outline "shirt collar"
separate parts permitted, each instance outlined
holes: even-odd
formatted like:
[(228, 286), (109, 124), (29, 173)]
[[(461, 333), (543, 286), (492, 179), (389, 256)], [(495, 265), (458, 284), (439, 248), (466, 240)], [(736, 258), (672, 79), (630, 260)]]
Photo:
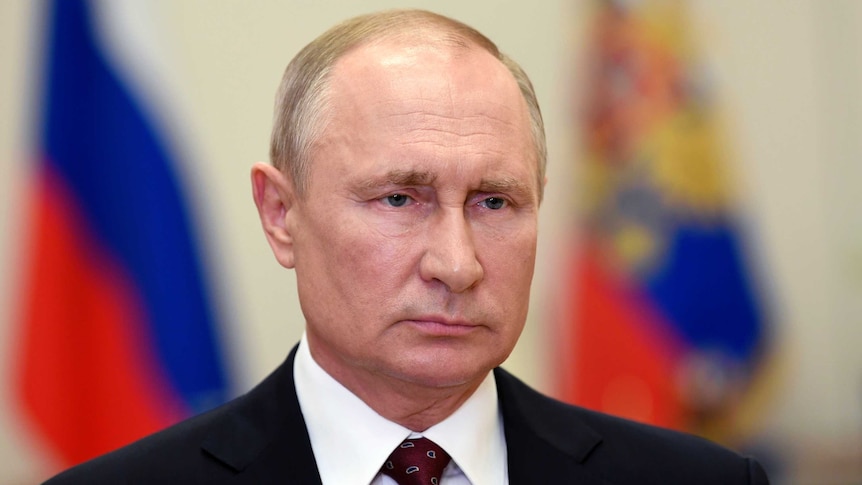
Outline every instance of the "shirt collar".
[(323, 484), (367, 485), (371, 482), (390, 453), (407, 437), (425, 436), (446, 450), (473, 485), (507, 483), (506, 448), (501, 416), (498, 407), (495, 380), (490, 372), (470, 398), (448, 418), (420, 433), (416, 433), (379, 415), (364, 402), (324, 371), (313, 359), (303, 334), (296, 356), (293, 370), (297, 395)]

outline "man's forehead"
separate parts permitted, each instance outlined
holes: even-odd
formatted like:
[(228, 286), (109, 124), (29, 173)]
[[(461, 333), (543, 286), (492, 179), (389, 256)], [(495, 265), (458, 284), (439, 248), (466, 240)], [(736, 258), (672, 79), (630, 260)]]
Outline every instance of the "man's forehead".
[[(475, 45), (453, 47), (445, 45), (389, 40), (363, 44), (347, 53), (334, 64), (330, 80), (329, 98), (334, 107), (344, 101), (347, 105), (399, 101), (412, 97), (429, 105), (445, 103), (447, 99), (441, 99), (440, 94), (452, 90), (468, 92), (495, 93), (494, 104), (523, 113), (528, 123), (527, 108), (515, 79), (503, 63), (486, 51)], [(458, 105), (466, 105), (471, 99), (482, 100), (484, 95), (458, 99)]]
[[(445, 148), (487, 160), (515, 157), (524, 160), (537, 171), (538, 165), (532, 136), (529, 111), (516, 80), (508, 68), (488, 51), (477, 45), (457, 46), (430, 44), (411, 40), (387, 39), (361, 45), (351, 50), (334, 65), (329, 90), (329, 120), (315, 147), (316, 163), (324, 161), (340, 150), (339, 145), (352, 140), (378, 140), (375, 149), (394, 149), (401, 144), (446, 143)], [(514, 189), (520, 192), (539, 192), (531, 179), (525, 179), (530, 183)], [(486, 186), (499, 185), (501, 189), (513, 187), (518, 184), (489, 180)], [(417, 161), (424, 157), (418, 151), (410, 160)], [(528, 176), (536, 179), (533, 169)], [(321, 158), (321, 149), (328, 154)]]

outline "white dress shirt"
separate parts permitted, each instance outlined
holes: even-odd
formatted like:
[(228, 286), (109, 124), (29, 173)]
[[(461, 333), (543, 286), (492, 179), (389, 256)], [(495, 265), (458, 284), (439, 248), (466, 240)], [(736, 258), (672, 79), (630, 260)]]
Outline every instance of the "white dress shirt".
[(424, 436), (440, 446), (453, 458), (441, 476), (441, 485), (499, 485), (508, 483), (507, 456), (502, 420), (498, 407), (496, 385), (493, 374), (489, 373), (471, 397), (448, 418), (420, 433), (414, 432), (379, 415), (364, 402), (324, 371), (311, 356), (304, 334), (296, 355), (293, 369), (297, 395), (306, 425), (323, 485), (390, 485), (396, 482), (380, 472), (380, 468), (391, 452), (406, 438)]

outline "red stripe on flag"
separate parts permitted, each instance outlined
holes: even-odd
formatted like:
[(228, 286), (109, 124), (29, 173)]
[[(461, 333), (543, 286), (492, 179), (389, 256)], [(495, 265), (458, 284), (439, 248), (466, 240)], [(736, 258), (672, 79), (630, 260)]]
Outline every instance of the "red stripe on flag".
[(569, 347), (564, 353), (572, 360), (563, 363), (562, 369), (574, 370), (575, 375), (562, 381), (567, 388), (560, 389), (562, 399), (593, 409), (643, 422), (680, 429), (686, 424), (685, 413), (681, 406), (674, 374), (681, 346), (646, 300), (629, 287), (621, 277), (617, 277), (601, 264), (599, 251), (585, 243), (586, 248), (574, 274), (576, 283), (572, 286), (574, 309), (569, 313), (573, 319), (571, 341), (563, 343)]
[(107, 255), (100, 252), (73, 198), (60, 178), (49, 172), (43, 164), (34, 198), (26, 281), (24, 300), (21, 390), (25, 407), (45, 439), (53, 445), (67, 467), (118, 447), (177, 421), (180, 416), (179, 407), (164, 404), (175, 402), (164, 387), (152, 357), (148, 352), (152, 348), (143, 332), (141, 305), (123, 272)]

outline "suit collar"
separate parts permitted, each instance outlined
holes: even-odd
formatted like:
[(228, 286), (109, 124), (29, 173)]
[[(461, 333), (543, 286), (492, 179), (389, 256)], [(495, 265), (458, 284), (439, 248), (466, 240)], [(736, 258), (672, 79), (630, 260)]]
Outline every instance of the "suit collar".
[(508, 452), (509, 478), (511, 484), (534, 483), (557, 483), (564, 478), (568, 482), (589, 485), (605, 484), (601, 474), (588, 465), (592, 452), (602, 443), (602, 436), (578, 418), (572, 407), (542, 395), (502, 369), (495, 369), (501, 412), (503, 416)]
[(250, 392), (229, 404), (227, 410), (213, 427), (202, 444), (204, 451), (236, 472), (241, 472), (256, 483), (272, 483), (283, 482), (285, 477), (291, 477), (290, 483), (321, 484), (310, 442), (295, 391), (293, 375), (293, 364), (296, 351), (294, 347), (283, 364)]

